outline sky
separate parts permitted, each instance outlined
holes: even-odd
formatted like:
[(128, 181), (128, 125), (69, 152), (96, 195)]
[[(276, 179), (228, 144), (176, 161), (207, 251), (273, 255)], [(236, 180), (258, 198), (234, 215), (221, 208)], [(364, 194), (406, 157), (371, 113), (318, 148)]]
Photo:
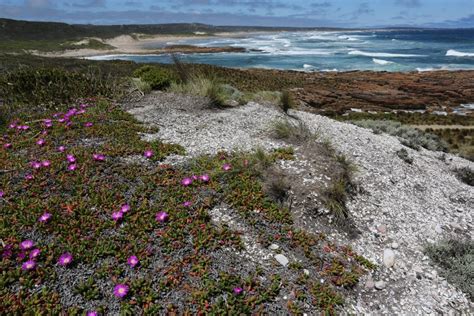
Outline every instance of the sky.
[(369, 27), (392, 26), (449, 27), (467, 27), (474, 28), (474, 0), (315, 0), (175, 0), (141, 1), (131, 0), (0, 0), (0, 17), (15, 19), (45, 21), (58, 21), (77, 24), (150, 24), (182, 22), (221, 25), (284, 26), (307, 27)]

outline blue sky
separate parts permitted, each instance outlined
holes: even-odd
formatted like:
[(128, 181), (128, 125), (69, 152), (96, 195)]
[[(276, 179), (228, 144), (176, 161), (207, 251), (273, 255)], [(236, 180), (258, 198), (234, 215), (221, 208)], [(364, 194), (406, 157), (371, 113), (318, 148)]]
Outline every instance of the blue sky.
[(115, 24), (135, 24), (189, 22), (197, 22), (218, 25), (298, 26), (329, 26), (352, 27), (391, 26), (467, 27), (474, 27), (474, 0), (315, 0), (176, 0), (143, 1), (129, 0), (0, 0), (0, 17), (17, 19), (51, 21), (61, 21), (71, 23)]

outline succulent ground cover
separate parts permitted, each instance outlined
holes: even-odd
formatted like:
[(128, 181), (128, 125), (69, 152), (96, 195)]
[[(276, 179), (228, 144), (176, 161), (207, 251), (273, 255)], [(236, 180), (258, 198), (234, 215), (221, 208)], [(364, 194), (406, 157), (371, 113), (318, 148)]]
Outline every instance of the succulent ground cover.
[[(294, 226), (291, 211), (267, 198), (261, 185), (262, 154), (222, 152), (215, 156), (203, 156), (179, 167), (160, 164), (161, 160), (171, 154), (184, 154), (185, 148), (157, 141), (148, 143), (140, 139), (140, 133), (151, 131), (110, 101), (89, 98), (60, 113), (41, 113), (36, 116), (18, 117), (3, 128), (0, 143), (0, 206), (1, 210), (0, 233), (2, 248), (0, 283), (0, 309), (8, 314), (143, 314), (171, 313), (186, 314), (240, 314), (282, 312), (298, 314), (308, 310), (334, 314), (343, 304), (345, 294), (372, 265), (348, 247), (331, 243), (323, 234), (313, 235)], [(276, 261), (271, 267), (244, 259), (245, 248), (242, 233), (212, 221), (210, 211), (222, 204), (229, 205), (242, 220), (255, 231), (260, 245), (267, 246), (276, 241), (285, 249), (289, 249), (299, 259), (284, 267)], [(292, 158), (292, 149), (281, 149), (265, 155), (265, 162)], [(289, 300), (276, 299), (286, 293), (291, 293)], [(126, 159), (131, 157), (138, 163), (131, 163)]]

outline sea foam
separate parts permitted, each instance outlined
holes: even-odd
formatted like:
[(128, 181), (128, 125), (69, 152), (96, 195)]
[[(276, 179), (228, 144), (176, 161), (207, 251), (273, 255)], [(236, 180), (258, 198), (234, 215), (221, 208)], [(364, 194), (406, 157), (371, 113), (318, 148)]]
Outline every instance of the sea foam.
[(375, 64), (382, 65), (387, 65), (395, 63), (390, 61), (379, 59), (374, 58), (372, 59)]
[(447, 51), (446, 56), (457, 57), (474, 57), (474, 53), (463, 52), (451, 49)]
[(417, 57), (426, 57), (426, 55), (406, 54), (400, 54), (386, 53), (370, 52), (366, 52), (357, 50), (353, 50), (348, 53), (350, 55), (373, 57), (398, 58), (402, 58)]

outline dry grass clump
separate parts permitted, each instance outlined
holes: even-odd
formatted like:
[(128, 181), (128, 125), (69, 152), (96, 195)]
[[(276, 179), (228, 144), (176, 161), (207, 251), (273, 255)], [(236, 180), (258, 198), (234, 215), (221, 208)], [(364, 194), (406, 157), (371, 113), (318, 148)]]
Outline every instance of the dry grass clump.
[(290, 120), (280, 120), (272, 123), (273, 136), (277, 139), (285, 140), (291, 143), (299, 143), (306, 142), (311, 140), (316, 139), (316, 135), (310, 131), (310, 130), (303, 122), (299, 121), (295, 122), (291, 122)]

